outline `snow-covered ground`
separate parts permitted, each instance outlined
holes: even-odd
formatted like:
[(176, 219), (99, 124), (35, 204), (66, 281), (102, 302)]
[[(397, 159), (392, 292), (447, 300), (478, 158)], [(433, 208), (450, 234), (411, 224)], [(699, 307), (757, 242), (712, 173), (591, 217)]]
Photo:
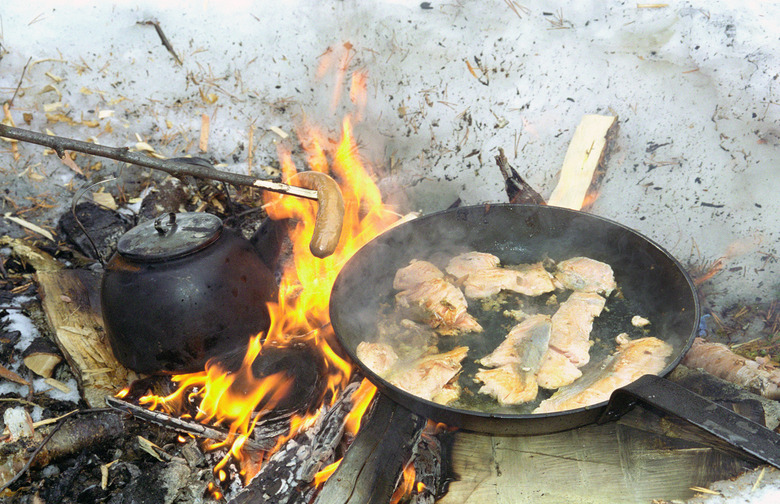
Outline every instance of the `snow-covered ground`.
[[(728, 259), (725, 270), (713, 279), (714, 302), (721, 305), (777, 297), (778, 177), (780, 134), (780, 6), (770, 1), (692, 1), (642, 5), (635, 2), (490, 0), (404, 1), (304, 1), (100, 2), (43, 0), (32, 2), (3, 2), (0, 12), (0, 97), (9, 101), (27, 68), (9, 112), (17, 126), (118, 146), (134, 146), (142, 139), (163, 156), (197, 154), (203, 113), (210, 117), (208, 154), (231, 170), (246, 173), (251, 129), (254, 173), (262, 175), (262, 166), (274, 164), (279, 136), (271, 126), (293, 135), (305, 116), (337, 135), (343, 113), (356, 110), (346, 93), (334, 98), (347, 85), (336, 77), (338, 65), (368, 74), (368, 102), (356, 131), (364, 153), (387, 175), (406, 186), (415, 206), (427, 212), (446, 207), (459, 196), (467, 204), (505, 200), (500, 174), (493, 160), (500, 146), (527, 181), (547, 197), (552, 192), (567, 145), (582, 115), (592, 113), (617, 114), (621, 128), (600, 197), (591, 211), (635, 228), (664, 245), (682, 261)], [(25, 197), (44, 195), (61, 208), (86, 181), (38, 146), (18, 145), (19, 159), (14, 161), (8, 142), (1, 142), (0, 180), (3, 214), (32, 204)], [(182, 62), (180, 66), (162, 44), (149, 20), (157, 20)], [(24, 213), (29, 221), (51, 227), (58, 211)], [(0, 217), (0, 233), (21, 234), (19, 226)], [(100, 160), (78, 157), (76, 163), (86, 171)], [(112, 172), (118, 164), (101, 159), (100, 171)]]

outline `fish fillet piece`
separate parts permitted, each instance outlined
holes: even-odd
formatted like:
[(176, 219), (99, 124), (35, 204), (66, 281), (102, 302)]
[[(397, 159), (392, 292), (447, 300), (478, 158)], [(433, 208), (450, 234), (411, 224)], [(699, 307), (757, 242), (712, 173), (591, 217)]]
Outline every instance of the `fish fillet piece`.
[(672, 353), (672, 346), (656, 337), (646, 337), (634, 340), (621, 340), (616, 353), (606, 359), (603, 369), (587, 379), (580, 380), (568, 386), (561, 388), (551, 397), (543, 401), (532, 413), (546, 413), (569, 410), (599, 403), (608, 400), (613, 391), (634, 381), (645, 374), (656, 374), (663, 370), (668, 358)]
[(463, 283), (465, 293), (468, 298), (482, 298), (492, 296), (503, 290), (507, 290), (530, 296), (537, 296), (555, 290), (551, 274), (545, 270), (541, 263), (526, 265), (520, 265), (509, 268), (486, 268), (468, 274)]
[(398, 357), (392, 346), (384, 343), (372, 343), (364, 341), (358, 344), (356, 351), (357, 356), (364, 364), (378, 375), (382, 376), (398, 362)]
[(570, 384), (582, 376), (582, 372), (564, 355), (553, 348), (548, 348), (543, 359), (539, 370), (536, 375), (538, 385), (543, 388), (553, 390)]
[(476, 380), (484, 384), (478, 392), (494, 396), (501, 405), (515, 405), (534, 400), (538, 392), (538, 386), (535, 374), (539, 369), (548, 350), (551, 328), (550, 316), (542, 315), (534, 315), (512, 328), (503, 342), (490, 354), (478, 361), (485, 366), (498, 366), (494, 369), (480, 369), (475, 376)]
[(585, 257), (574, 257), (557, 264), (557, 270), (555, 274), (555, 279), (567, 289), (584, 292), (592, 292), (603, 293), (608, 296), (616, 287), (613, 270), (609, 264), (598, 261)]
[[(532, 336), (537, 335), (538, 341), (542, 355), (546, 352), (549, 339), (551, 332), (551, 320), (549, 316), (543, 315), (533, 315), (516, 325), (510, 330), (505, 339), (493, 352), (480, 359), (478, 363), (488, 367), (498, 367), (515, 363), (521, 363), (521, 353), (522, 349), (519, 344), (522, 341), (528, 339), (534, 341)], [(547, 337), (545, 340), (544, 333), (546, 333)]]
[(390, 383), (409, 393), (421, 398), (444, 404), (457, 398), (456, 393), (461, 389), (456, 385), (448, 383), (460, 373), (462, 368), (461, 363), (468, 353), (468, 347), (460, 346), (448, 352), (426, 356), (405, 365), (398, 366), (388, 374), (387, 379)]
[(605, 298), (595, 293), (587, 292), (573, 292), (565, 302), (561, 304), (558, 310), (552, 317), (552, 329), (550, 341), (550, 346), (567, 357), (576, 367), (582, 367), (590, 360), (589, 352), (591, 344), (590, 337), (594, 319), (602, 312), (606, 302)]
[(502, 405), (516, 405), (535, 400), (538, 393), (538, 385), (533, 373), (521, 372), (519, 364), (508, 364), (494, 369), (480, 369), (475, 376), (476, 380), (485, 384), (478, 391), (492, 396)]
[(465, 276), (480, 270), (497, 267), (500, 263), (499, 258), (491, 254), (473, 251), (453, 257), (445, 268), (446, 272), (458, 279), (465, 277)]
[(444, 335), (457, 334), (463, 332), (481, 332), (482, 328), (473, 316), (467, 313), (468, 306), (464, 294), (455, 286), (442, 278), (435, 278), (421, 283), (401, 292), (396, 295), (396, 306), (412, 318), (426, 323)]
[(394, 278), (393, 288), (397, 290), (404, 290), (409, 289), (420, 283), (430, 280), (444, 277), (444, 273), (438, 268), (430, 262), (418, 260), (412, 260), (409, 265), (398, 270)]

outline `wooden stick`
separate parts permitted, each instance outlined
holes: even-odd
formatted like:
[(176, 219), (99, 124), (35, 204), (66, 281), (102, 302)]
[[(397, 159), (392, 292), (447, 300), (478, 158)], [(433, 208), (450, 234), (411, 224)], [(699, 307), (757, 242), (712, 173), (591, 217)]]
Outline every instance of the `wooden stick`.
[[(113, 409), (131, 414), (136, 418), (175, 430), (175, 431), (221, 442), (228, 439), (229, 433), (221, 430), (215, 429), (199, 423), (173, 417), (163, 412), (149, 410), (114, 397), (105, 397), (106, 404)], [(249, 439), (243, 444), (244, 449), (255, 451), (267, 451), (275, 445), (276, 437), (286, 432), (289, 428), (285, 421), (284, 425), (264, 434), (260, 439)]]
[(68, 138), (42, 134), (32, 131), (0, 124), (0, 137), (8, 138), (36, 144), (51, 148), (62, 158), (66, 150), (81, 152), (163, 171), (177, 177), (190, 176), (220, 181), (235, 185), (256, 187), (274, 192), (282, 193), (314, 200), (318, 199), (317, 191), (245, 175), (226, 172), (191, 164), (182, 163), (169, 160), (150, 157), (140, 152), (133, 152), (126, 148), (117, 148), (104, 146)]
[(548, 200), (547, 205), (579, 210), (586, 205), (586, 196), (593, 181), (597, 169), (601, 164), (608, 147), (608, 138), (617, 123), (617, 118), (613, 116), (586, 115), (579, 124), (569, 145), (562, 168), (559, 182)]

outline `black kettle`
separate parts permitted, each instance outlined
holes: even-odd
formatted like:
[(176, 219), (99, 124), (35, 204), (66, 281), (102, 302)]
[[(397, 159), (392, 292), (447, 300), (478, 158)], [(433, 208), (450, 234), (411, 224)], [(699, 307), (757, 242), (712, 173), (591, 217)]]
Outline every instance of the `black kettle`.
[(268, 329), (271, 321), (266, 303), (277, 298), (277, 286), (273, 274), (260, 258), (252, 245), (235, 231), (225, 227), (219, 217), (204, 213), (172, 213), (164, 217), (138, 225), (122, 236), (117, 243), (117, 251), (107, 264), (101, 287), (102, 314), (109, 342), (117, 359), (125, 366), (140, 373), (173, 372), (182, 373), (202, 370), (208, 358), (245, 348), (252, 336)]

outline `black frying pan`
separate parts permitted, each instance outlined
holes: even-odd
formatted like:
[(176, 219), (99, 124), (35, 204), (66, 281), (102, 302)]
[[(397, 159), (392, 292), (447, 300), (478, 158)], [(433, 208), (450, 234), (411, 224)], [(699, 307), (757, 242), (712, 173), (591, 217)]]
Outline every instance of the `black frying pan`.
[[(467, 391), (455, 406), (443, 406), (412, 395), (382, 379), (357, 358), (356, 349), (361, 340), (374, 341), (378, 322), (392, 305), (395, 292), (392, 287), (395, 272), (413, 259), (440, 260), (470, 250), (492, 253), (508, 265), (541, 261), (547, 257), (557, 261), (577, 256), (585, 256), (611, 264), (624, 299), (612, 296), (606, 305), (610, 309), (595, 320), (592, 336), (597, 342), (592, 349), (590, 363), (582, 370), (585, 375), (596, 370), (601, 360), (614, 350), (614, 337), (621, 332), (637, 331), (629, 322), (632, 315), (641, 315), (651, 321), (650, 333), (673, 346), (673, 354), (660, 376), (665, 376), (677, 365), (691, 345), (699, 324), (700, 309), (693, 283), (678, 261), (656, 243), (629, 228), (597, 216), (555, 207), (530, 205), (489, 205), (453, 209), (430, 215), (405, 223), (375, 238), (355, 254), (342, 269), (334, 285), (330, 302), (330, 318), (337, 338), (348, 354), (380, 391), (409, 409), (430, 419), (477, 432), (526, 435), (556, 432), (618, 417), (639, 399), (677, 414), (780, 468), (780, 445), (771, 431), (712, 403), (696, 403), (703, 398), (662, 378), (648, 375), (615, 392), (610, 401), (583, 408), (544, 414), (529, 413), (541, 398), (531, 405), (501, 408), (485, 399), (481, 402)], [(476, 390), (469, 373), (474, 360), (488, 353), (504, 339), (509, 321), (496, 314), (485, 325), (485, 331), (463, 342), (472, 349), (465, 361), (459, 384), (470, 391)], [(446, 350), (447, 338), (439, 338), (440, 350)], [(677, 406), (688, 406), (685, 412), (672, 411)], [(758, 446), (745, 446), (745, 441), (755, 441)], [(470, 300), (470, 311), (480, 309)], [(477, 313), (480, 323), (486, 319)]]

